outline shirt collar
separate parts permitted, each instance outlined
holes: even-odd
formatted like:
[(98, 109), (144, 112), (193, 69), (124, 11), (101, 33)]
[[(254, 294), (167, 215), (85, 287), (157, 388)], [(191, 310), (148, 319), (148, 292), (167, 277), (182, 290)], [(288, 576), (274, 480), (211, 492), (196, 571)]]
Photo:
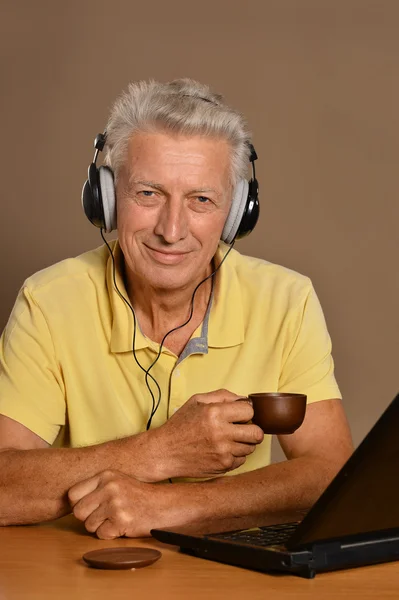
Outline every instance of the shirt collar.
[[(210, 310), (208, 332), (208, 347), (229, 347), (237, 345), (244, 341), (244, 329), (241, 291), (235, 267), (237, 252), (233, 249), (214, 277), (215, 277), (214, 294)], [(106, 280), (112, 313), (112, 323), (110, 347), (112, 352), (132, 352), (134, 321), (130, 302), (123, 278), (123, 255), (117, 239), (110, 244), (115, 262), (115, 280), (119, 292), (115, 289), (113, 260), (109, 256), (106, 268)], [(136, 319), (135, 349), (138, 350), (149, 347), (157, 351), (159, 346), (151, 341), (142, 333)], [(219, 266), (229, 248), (225, 243), (220, 242), (214, 261), (215, 267)]]

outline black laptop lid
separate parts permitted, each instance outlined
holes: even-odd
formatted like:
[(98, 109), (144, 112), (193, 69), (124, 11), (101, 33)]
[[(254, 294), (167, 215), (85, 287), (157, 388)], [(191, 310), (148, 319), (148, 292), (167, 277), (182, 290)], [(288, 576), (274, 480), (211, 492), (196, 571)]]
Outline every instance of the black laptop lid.
[(383, 530), (399, 529), (399, 393), (366, 437), (309, 512), (290, 539), (286, 547), (293, 549), (319, 541), (336, 539)]

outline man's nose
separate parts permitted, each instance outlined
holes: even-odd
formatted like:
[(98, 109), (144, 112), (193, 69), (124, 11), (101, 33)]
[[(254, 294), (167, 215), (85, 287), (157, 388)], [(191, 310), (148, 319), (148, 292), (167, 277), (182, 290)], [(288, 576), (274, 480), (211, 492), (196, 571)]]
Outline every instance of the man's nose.
[(165, 243), (173, 244), (186, 237), (188, 233), (188, 227), (186, 210), (187, 209), (179, 198), (169, 197), (162, 207), (159, 214), (157, 223), (154, 231), (156, 235), (163, 236)]

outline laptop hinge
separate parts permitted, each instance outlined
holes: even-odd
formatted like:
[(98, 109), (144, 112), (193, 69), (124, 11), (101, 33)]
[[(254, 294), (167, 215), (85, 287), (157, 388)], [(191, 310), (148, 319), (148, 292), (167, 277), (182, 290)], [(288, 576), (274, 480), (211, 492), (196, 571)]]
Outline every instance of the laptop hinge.
[(341, 542), (327, 542), (323, 543), (313, 544), (311, 548), (309, 548), (307, 552), (303, 551), (294, 554), (294, 560), (295, 564), (309, 564), (307, 565), (317, 564), (319, 568), (329, 564), (332, 555), (341, 551)]
[(316, 564), (320, 567), (326, 566), (331, 562), (331, 557), (335, 555), (340, 553), (341, 549), (341, 542), (326, 542), (328, 543), (315, 544), (312, 549), (313, 561)]

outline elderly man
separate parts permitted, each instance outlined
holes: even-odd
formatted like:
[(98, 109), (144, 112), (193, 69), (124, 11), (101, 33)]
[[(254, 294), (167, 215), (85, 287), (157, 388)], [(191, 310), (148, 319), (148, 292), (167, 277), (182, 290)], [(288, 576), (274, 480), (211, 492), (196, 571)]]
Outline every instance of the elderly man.
[[(330, 341), (320, 306), (309, 279), (285, 268), (229, 250), (228, 243), (236, 237), (251, 194), (245, 179), (250, 157), (249, 135), (242, 117), (205, 86), (190, 80), (180, 80), (165, 84), (143, 81), (130, 86), (113, 107), (105, 136), (96, 144), (100, 151), (105, 142), (106, 166), (92, 164), (83, 195), (86, 214), (95, 224), (110, 232), (117, 224), (118, 240), (39, 272), (24, 282), (0, 344), (0, 521), (2, 525), (50, 520), (71, 512), (101, 538), (148, 535), (151, 528), (178, 525), (214, 517), (227, 517), (311, 506), (353, 449), (333, 370)], [(270, 465), (271, 438), (250, 422), (254, 412), (246, 397), (253, 391), (280, 391), (306, 393), (309, 399), (304, 423), (294, 434), (278, 436), (288, 461)]]

